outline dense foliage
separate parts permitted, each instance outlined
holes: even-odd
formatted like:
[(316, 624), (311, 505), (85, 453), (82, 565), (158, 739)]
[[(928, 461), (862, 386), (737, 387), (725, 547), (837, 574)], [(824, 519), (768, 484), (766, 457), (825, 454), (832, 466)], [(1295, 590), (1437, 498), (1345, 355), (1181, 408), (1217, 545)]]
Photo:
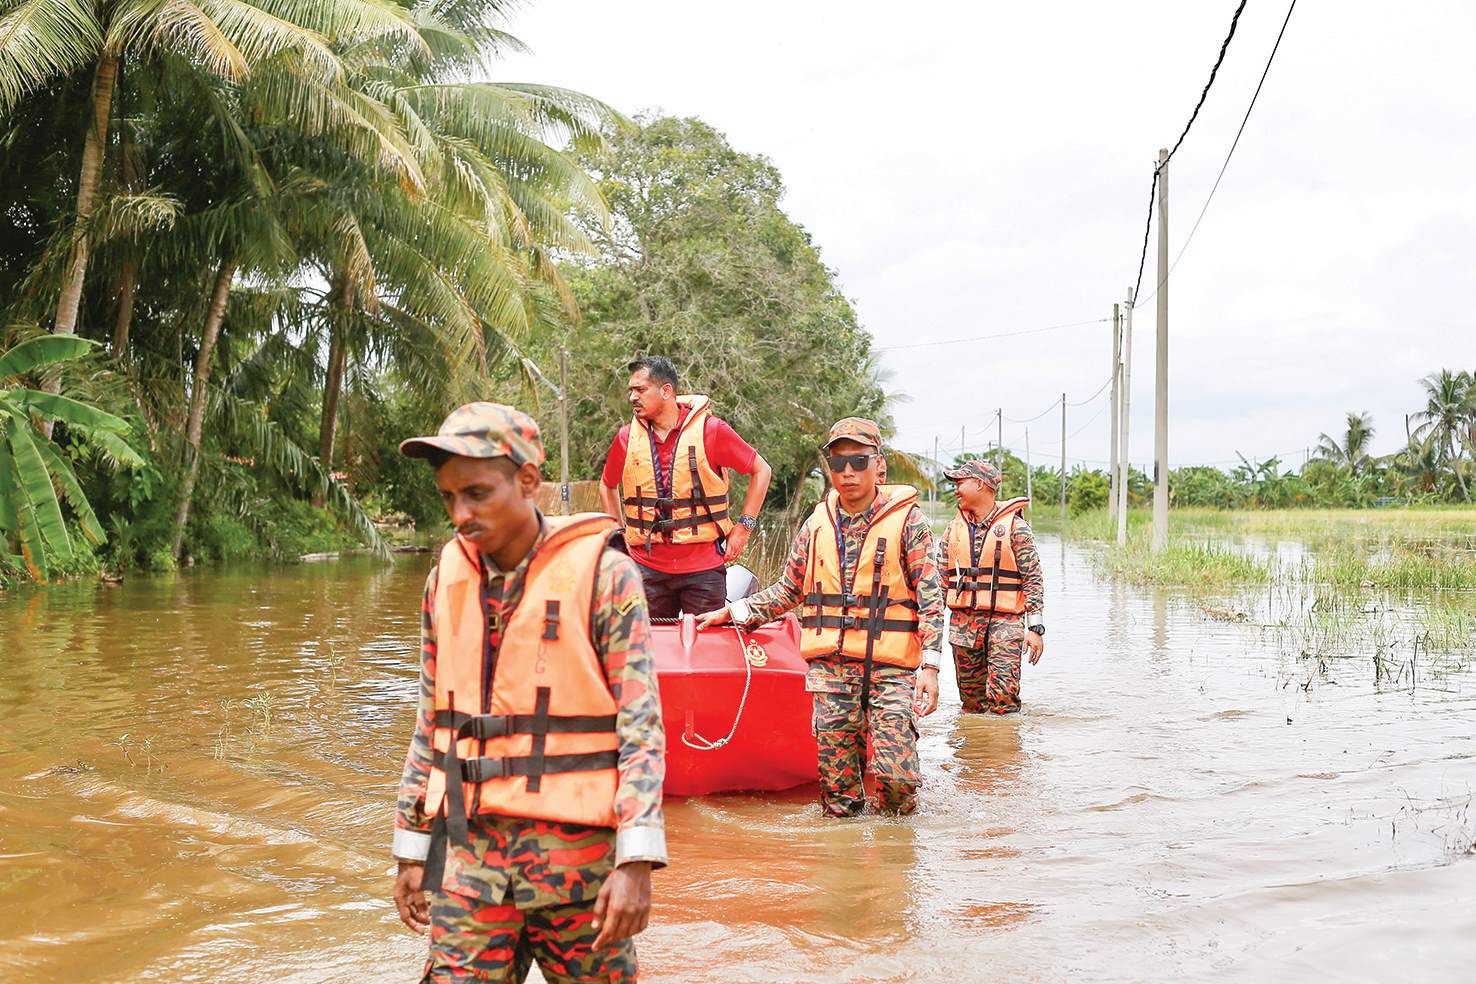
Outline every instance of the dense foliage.
[[(1420, 380), (1427, 402), (1409, 415), (1405, 446), (1390, 455), (1374, 456), (1369, 450), (1376, 431), (1370, 414), (1349, 412), (1342, 435), (1321, 434), (1313, 455), (1299, 470), (1285, 465), (1278, 457), (1257, 461), (1242, 457), (1239, 464), (1227, 470), (1209, 466), (1190, 466), (1170, 470), (1170, 499), (1173, 506), (1231, 509), (1273, 509), (1307, 507), (1362, 507), (1391, 503), (1469, 503), (1476, 472), (1476, 373), (1442, 370)], [(1105, 505), (1108, 477), (1104, 470), (1077, 467), (1067, 477), (1068, 508), (1072, 516)], [(1038, 506), (1060, 501), (1060, 471), (1051, 466), (1036, 466), (1031, 474)], [(1004, 456), (1002, 496), (1025, 495), (1024, 462), (1008, 451)], [(1128, 487), (1130, 505), (1150, 505), (1153, 491), (1150, 477), (1132, 468)], [(997, 458), (993, 451), (971, 457)]]
[[(564, 338), (550, 336), (528, 346), (542, 364), (557, 364), (556, 345), (566, 344), (570, 352), (572, 474), (597, 476), (616, 428), (629, 419), (625, 367), (634, 354), (664, 354), (677, 363), (683, 391), (713, 395), (717, 411), (768, 459), (775, 471), (770, 503), (798, 506), (818, 494), (818, 446), (831, 423), (847, 415), (871, 416), (889, 430), (888, 399), (871, 350), (871, 340), (806, 232), (779, 208), (784, 189), (778, 171), (767, 159), (738, 152), (714, 129), (696, 119), (649, 118), (613, 137), (608, 152), (584, 157), (609, 205), (610, 223), (585, 222), (599, 255), (565, 265), (565, 274), (583, 318)], [(904, 457), (893, 456), (893, 479), (916, 478)]]

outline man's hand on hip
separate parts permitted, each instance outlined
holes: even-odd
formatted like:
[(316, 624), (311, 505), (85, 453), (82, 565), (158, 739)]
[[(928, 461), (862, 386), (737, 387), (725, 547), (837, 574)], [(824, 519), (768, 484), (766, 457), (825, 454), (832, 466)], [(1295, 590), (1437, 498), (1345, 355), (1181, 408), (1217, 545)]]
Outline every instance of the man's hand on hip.
[(751, 535), (751, 531), (747, 527), (740, 525), (736, 525), (727, 533), (724, 559), (729, 562), (736, 561), (744, 551)]

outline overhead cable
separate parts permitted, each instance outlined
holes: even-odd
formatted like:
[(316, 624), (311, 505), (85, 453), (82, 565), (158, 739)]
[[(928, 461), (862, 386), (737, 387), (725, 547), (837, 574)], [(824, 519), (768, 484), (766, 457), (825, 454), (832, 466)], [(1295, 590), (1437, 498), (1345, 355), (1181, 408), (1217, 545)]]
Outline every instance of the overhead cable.
[(1164, 160), (1155, 164), (1150, 189), (1150, 198), (1140, 263), (1134, 290), (1135, 299), (1140, 290), (1152, 220), (1153, 206), (1156, 195), (1160, 171), (1172, 158), (1187, 136), (1205, 101), (1227, 52), (1230, 42), (1235, 34), (1239, 18), (1245, 7), (1247, 0), (1241, 0), (1232, 17), (1229, 30), (1223, 42), (1216, 61), (1199, 99), (1185, 127)]
[[(1224, 162), (1200, 213), (1164, 278), (1166, 280), (1179, 263), (1198, 229), (1221, 182), (1245, 129), (1275, 57), (1297, 1), (1292, 0), (1282, 26), (1252, 98)], [(1150, 294), (1133, 304), (1135, 309), (1153, 297), (1163, 285), (1162, 279)]]

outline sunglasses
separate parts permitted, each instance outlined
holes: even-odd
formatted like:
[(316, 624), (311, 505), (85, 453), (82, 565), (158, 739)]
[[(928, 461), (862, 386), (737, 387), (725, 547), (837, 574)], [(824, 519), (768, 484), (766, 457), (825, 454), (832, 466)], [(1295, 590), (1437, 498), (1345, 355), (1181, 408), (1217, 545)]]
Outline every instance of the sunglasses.
[(827, 457), (827, 464), (832, 473), (842, 473), (848, 464), (854, 472), (860, 472), (866, 469), (875, 453), (862, 453), (850, 455), (831, 455)]

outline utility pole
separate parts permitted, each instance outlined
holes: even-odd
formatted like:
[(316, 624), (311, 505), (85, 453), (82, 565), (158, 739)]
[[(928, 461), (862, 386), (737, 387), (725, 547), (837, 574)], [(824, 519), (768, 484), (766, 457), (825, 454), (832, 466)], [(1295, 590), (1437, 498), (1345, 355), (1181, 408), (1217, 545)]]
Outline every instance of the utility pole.
[(560, 417), (560, 445), (561, 515), (570, 515), (571, 499), (569, 477), (570, 450), (569, 445), (568, 382), (568, 352), (566, 348), (560, 348), (560, 384), (559, 395)]
[(933, 451), (933, 463), (934, 467), (933, 486), (930, 492), (930, 505), (936, 513), (938, 486), (942, 479), (942, 465), (939, 459), (939, 445), (940, 441), (939, 436), (935, 435)]
[(1112, 346), (1111, 367), (1109, 481), (1108, 514), (1109, 526), (1115, 517), (1118, 506), (1117, 492), (1119, 479), (1116, 464), (1118, 458), (1121, 366), (1121, 338), (1119, 305), (1114, 303), (1112, 321)]
[(1033, 480), (1028, 425), (1025, 429), (1025, 454), (1027, 495), (1027, 499), (1033, 501)]
[(1002, 440), (1002, 407), (997, 410), (997, 443), (996, 466), (1000, 471), (1002, 477), (1004, 464), (1004, 450)]
[(1066, 395), (1063, 391), (1061, 398), (1061, 444), (1060, 467), (1060, 514), (1063, 521), (1067, 515), (1067, 484), (1066, 461), (1066, 416), (1067, 406)]
[(1128, 489), (1130, 472), (1129, 457), (1129, 445), (1131, 394), (1132, 329), (1134, 289), (1130, 287), (1127, 292), (1126, 315), (1124, 328), (1120, 426), (1117, 461), (1114, 466), (1118, 474), (1117, 545), (1125, 545), (1128, 507)]
[(1157, 307), (1155, 394), (1155, 476), (1151, 550), (1156, 554), (1166, 547), (1168, 538), (1169, 479), (1168, 468), (1168, 263), (1169, 249), (1168, 236), (1169, 212), (1168, 149), (1160, 149), (1159, 157), (1158, 283), (1156, 296)]

